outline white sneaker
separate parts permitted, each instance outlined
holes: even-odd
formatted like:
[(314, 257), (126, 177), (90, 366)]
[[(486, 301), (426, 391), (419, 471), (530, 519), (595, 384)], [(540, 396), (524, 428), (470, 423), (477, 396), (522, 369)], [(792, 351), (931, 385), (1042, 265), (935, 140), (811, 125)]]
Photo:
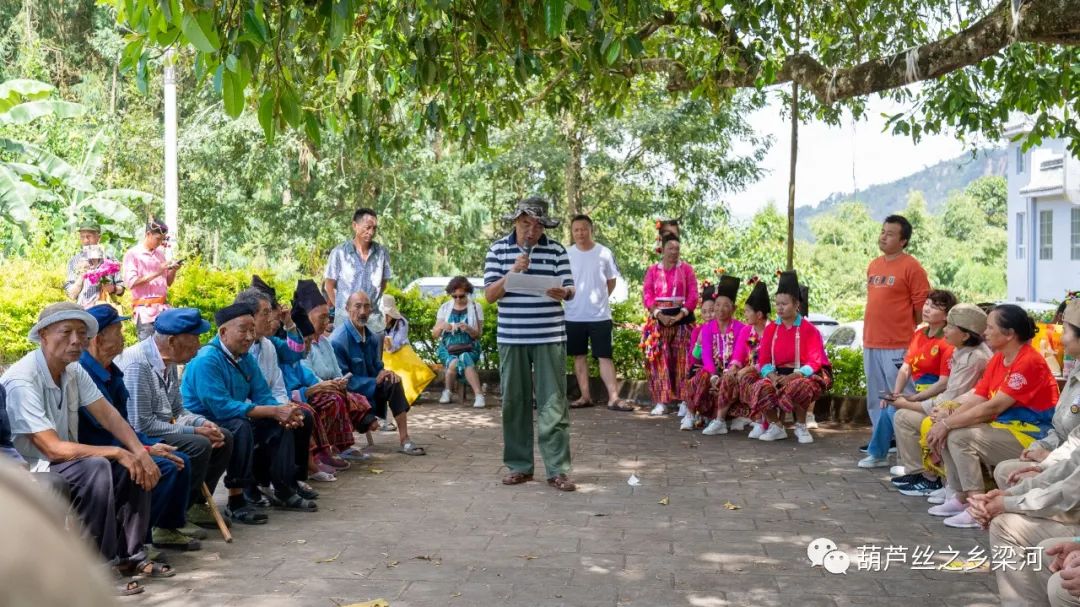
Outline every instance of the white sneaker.
[(816, 421), (815, 415), (812, 413), (808, 413), (806, 416), (806, 428), (811, 429), (818, 429), (818, 425)]
[(895, 477), (899, 476), (903, 476), (907, 474), (905, 467), (901, 465), (891, 467), (889, 472), (891, 476)]
[(486, 408), (486, 403), (485, 396), (482, 394), (477, 394), (474, 399), (473, 408)]
[(877, 458), (871, 455), (867, 455), (867, 456), (859, 460), (857, 464), (858, 468), (877, 468), (889, 466), (889, 461), (887, 457), (881, 458)]
[(782, 424), (780, 423), (771, 423), (767, 431), (766, 429), (760, 436), (758, 440), (767, 441), (772, 441), (787, 439), (787, 434)]
[(745, 430), (748, 425), (752, 424), (752, 420), (748, 418), (744, 417), (738, 417), (731, 421), (730, 430), (734, 432), (740, 432)]
[(728, 428), (726, 422), (722, 419), (717, 418), (711, 421), (703, 431), (703, 435), (720, 435), (728, 433)]
[(748, 435), (748, 439), (759, 439), (765, 431), (763, 424), (755, 422), (753, 422), (751, 429)]
[(678, 412), (678, 416), (681, 418), (686, 416), (689, 412), (688, 408), (685, 402), (680, 402)]
[(970, 513), (966, 510), (947, 518), (943, 522), (945, 525), (952, 528), (969, 529), (978, 529), (982, 527), (980, 523), (972, 517)]
[(966, 511), (966, 505), (962, 503), (955, 497), (952, 497), (942, 504), (929, 508), (927, 512), (932, 516), (945, 517), (951, 517)]
[(697, 416), (694, 414), (688, 414), (683, 417), (680, 426), (680, 431), (692, 431), (697, 421)]
[(810, 433), (807, 424), (802, 424), (796, 423), (794, 427), (794, 433), (799, 443), (806, 444), (813, 443), (814, 439)]
[(440, 404), (450, 404), (452, 396), (451, 395), (451, 391), (448, 389), (444, 389), (441, 394), (439, 401)]
[(667, 413), (667, 409), (666, 405), (662, 403), (658, 403), (653, 408), (650, 413), (651, 416), (662, 416)]
[(933, 491), (927, 498), (927, 502), (931, 504), (943, 504), (946, 500), (947, 487), (941, 487), (943, 488)]

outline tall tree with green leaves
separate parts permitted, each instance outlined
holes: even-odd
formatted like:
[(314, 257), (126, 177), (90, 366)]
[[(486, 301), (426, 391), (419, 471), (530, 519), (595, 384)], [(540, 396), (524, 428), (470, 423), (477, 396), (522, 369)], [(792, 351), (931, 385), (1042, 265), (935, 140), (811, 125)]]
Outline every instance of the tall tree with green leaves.
[(195, 72), (213, 84), (230, 116), (238, 116), (251, 101), (269, 138), (286, 124), (318, 139), (322, 130), (350, 129), (363, 136), (369, 154), (401, 143), (392, 133), (436, 128), (459, 140), (486, 146), (489, 133), (521, 119), (527, 107), (540, 107), (552, 115), (618, 114), (632, 95), (637, 79), (659, 78), (669, 90), (723, 104), (734, 90), (795, 82), (814, 97), (806, 115), (835, 119), (842, 104), (861, 114), (865, 96), (878, 92), (912, 102), (913, 112), (892, 117), (895, 129), (913, 135), (950, 129), (998, 134), (1011, 109), (1034, 115), (1033, 138), (1055, 135), (1070, 139), (1073, 152), (1080, 151), (1080, 127), (1068, 117), (1080, 109), (1069, 66), (1080, 62), (1080, 0), (909, 0), (904, 2), (773, 0), (691, 3), (680, 0), (386, 0), (240, 0), (233, 2), (182, 0), (107, 0), (116, 8), (118, 21), (132, 30), (124, 55), (125, 65), (144, 77), (148, 56), (177, 43), (191, 48)]

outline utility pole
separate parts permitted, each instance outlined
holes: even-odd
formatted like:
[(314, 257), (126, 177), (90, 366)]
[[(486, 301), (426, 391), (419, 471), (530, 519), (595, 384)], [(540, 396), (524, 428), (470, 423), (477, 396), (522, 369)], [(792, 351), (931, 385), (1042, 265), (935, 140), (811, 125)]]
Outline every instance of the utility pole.
[(165, 248), (166, 257), (171, 260), (176, 256), (176, 247), (179, 242), (178, 188), (177, 157), (177, 115), (176, 92), (175, 51), (171, 49), (166, 52), (164, 60), (164, 180), (165, 221), (169, 228), (169, 238), (172, 246)]

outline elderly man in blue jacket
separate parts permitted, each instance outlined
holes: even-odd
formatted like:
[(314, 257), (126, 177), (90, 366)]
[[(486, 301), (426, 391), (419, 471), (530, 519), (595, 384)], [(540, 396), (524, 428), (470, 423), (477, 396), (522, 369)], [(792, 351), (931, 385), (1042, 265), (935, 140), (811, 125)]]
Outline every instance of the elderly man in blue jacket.
[(335, 329), (331, 337), (331, 343), (339, 366), (344, 374), (351, 374), (347, 386), (348, 391), (364, 395), (371, 404), (376, 415), (381, 418), (386, 418), (388, 408), (393, 413), (401, 445), (400, 452), (410, 455), (426, 455), (425, 450), (413, 442), (408, 433), (407, 414), (409, 407), (400, 379), (394, 372), (384, 368), (380, 352), (380, 338), (367, 330), (367, 322), (372, 310), (371, 302), (366, 292), (358, 291), (348, 298), (346, 306), (347, 320)]
[(229, 493), (227, 513), (234, 521), (247, 524), (265, 524), (267, 515), (255, 511), (244, 498), (243, 489), (256, 487), (252, 460), (256, 446), (265, 450), (270, 463), (270, 477), (280, 509), (310, 512), (317, 511), (316, 503), (297, 494), (294, 429), (302, 426), (304, 418), (300, 408), (293, 404), (280, 404), (274, 397), (254, 357), (248, 352), (256, 339), (254, 309), (244, 304), (232, 304), (214, 314), (219, 332), (186, 367), (181, 386), (181, 393), (184, 405), (191, 413), (199, 414), (231, 432), (234, 438), (233, 453), (224, 480)]

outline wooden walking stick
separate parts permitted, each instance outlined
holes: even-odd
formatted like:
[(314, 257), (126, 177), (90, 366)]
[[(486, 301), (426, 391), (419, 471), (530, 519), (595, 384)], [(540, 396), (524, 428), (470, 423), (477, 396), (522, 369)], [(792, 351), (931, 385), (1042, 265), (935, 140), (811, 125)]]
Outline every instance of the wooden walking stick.
[(220, 513), (211, 493), (204, 482), (201, 486), (202, 493), (205, 498), (220, 531), (226, 543), (231, 543), (233, 539), (229, 529)]

